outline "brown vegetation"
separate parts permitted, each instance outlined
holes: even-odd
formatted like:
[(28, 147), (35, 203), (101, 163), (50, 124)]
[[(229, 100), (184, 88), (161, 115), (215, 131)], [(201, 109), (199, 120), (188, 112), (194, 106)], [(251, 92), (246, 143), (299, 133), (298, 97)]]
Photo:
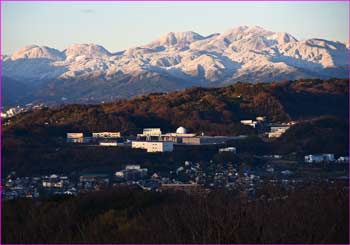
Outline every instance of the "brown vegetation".
[(135, 134), (139, 132), (145, 127), (160, 127), (165, 131), (172, 131), (181, 125), (196, 133), (204, 132), (210, 135), (222, 135), (255, 134), (252, 128), (240, 125), (240, 119), (252, 119), (256, 116), (264, 116), (273, 121), (283, 121), (307, 119), (324, 115), (332, 115), (348, 119), (348, 80), (331, 79), (326, 81), (318, 80), (305, 80), (266, 84), (254, 84), (238, 83), (234, 85), (222, 88), (193, 88), (182, 91), (165, 94), (151, 94), (147, 96), (141, 96), (128, 100), (123, 100), (116, 102), (97, 105), (69, 105), (51, 109), (46, 108), (32, 113), (23, 114), (13, 119), (11, 125), (4, 128), (5, 134), (9, 131), (17, 135), (24, 134), (50, 136), (64, 136), (66, 131), (78, 131), (91, 132), (101, 130), (116, 130), (126, 134)]
[(52, 199), (48, 200), (22, 200), (3, 202), (3, 243), (10, 243), (285, 243), (349, 243), (349, 229), (348, 190), (345, 184), (340, 184), (331, 186), (318, 183), (310, 184), (306, 187), (292, 192), (271, 186), (267, 186), (258, 192), (259, 198), (255, 199), (249, 199), (231, 192), (218, 192), (212, 193), (207, 196), (193, 197), (178, 193), (148, 193), (121, 189), (110, 192), (91, 193), (77, 197)]

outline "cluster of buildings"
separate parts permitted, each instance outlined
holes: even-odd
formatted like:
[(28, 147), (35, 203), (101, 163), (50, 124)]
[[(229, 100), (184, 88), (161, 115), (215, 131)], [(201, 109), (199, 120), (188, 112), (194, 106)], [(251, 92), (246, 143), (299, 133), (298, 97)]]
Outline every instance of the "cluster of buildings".
[(130, 181), (143, 179), (147, 177), (148, 173), (148, 169), (146, 168), (141, 168), (141, 166), (139, 165), (126, 165), (125, 169), (120, 171), (115, 172), (115, 176), (118, 180), (123, 181), (123, 180)]
[(304, 161), (307, 163), (320, 163), (324, 162), (343, 163), (349, 163), (350, 159), (349, 157), (345, 156), (340, 156), (337, 160), (334, 155), (335, 154), (330, 154), (326, 153), (328, 154), (311, 154), (304, 157)]
[(12, 173), (3, 180), (2, 197), (6, 200), (21, 198), (32, 198), (45, 197), (53, 195), (77, 195), (84, 192), (101, 190), (109, 187), (112, 177), (108, 174), (99, 174), (94, 173), (82, 174), (77, 177), (70, 177), (63, 175), (53, 174), (48, 176), (32, 177), (17, 177), (15, 173)]
[(98, 190), (108, 188), (110, 184), (110, 177), (108, 174), (94, 173), (85, 173), (87, 174), (82, 174), (79, 178), (79, 180), (77, 184), (77, 188), (81, 191), (79, 192), (84, 192), (94, 190)]
[(6, 110), (2, 109), (1, 112), (1, 118), (10, 118), (20, 113), (25, 112), (31, 110), (35, 110), (40, 109), (44, 107), (44, 104), (34, 104), (30, 103), (23, 106), (18, 106), (9, 108)]
[(223, 189), (239, 191), (241, 194), (254, 195), (257, 189), (263, 184), (266, 179), (263, 179), (269, 174), (269, 178), (276, 174), (267, 171), (256, 173), (253, 171), (245, 169), (239, 169), (238, 165), (230, 162), (224, 163), (217, 163), (212, 161), (208, 164), (202, 165), (199, 163), (194, 163), (186, 161), (184, 165), (180, 167), (175, 171), (171, 173), (170, 178), (175, 183), (161, 185), (160, 189), (166, 189), (181, 190), (191, 194), (206, 193), (215, 189)]
[[(140, 148), (147, 149), (152, 147), (153, 145), (146, 142), (158, 142), (158, 144), (164, 146), (165, 151), (171, 151), (171, 144), (194, 145), (202, 145), (221, 144), (225, 144), (228, 140), (237, 139), (242, 139), (247, 136), (206, 136), (202, 133), (203, 134), (199, 136), (192, 133), (188, 133), (184, 127), (178, 127), (175, 133), (167, 133), (163, 134), (160, 128), (145, 128), (142, 134), (138, 134), (136, 141), (131, 142), (136, 146), (132, 148)], [(133, 143), (136, 142), (145, 142), (145, 144), (141, 143)]]
[(9, 200), (19, 198), (36, 198), (40, 196), (39, 192), (38, 191), (38, 187), (41, 183), (39, 179), (27, 177), (21, 178), (17, 177), (17, 178), (10, 176), (6, 179), (4, 184), (3, 182), (2, 191), (2, 198), (6, 200)]
[(24, 112), (24, 108), (23, 108), (19, 106), (11, 108), (7, 109), (9, 110), (3, 111), (1, 113), (1, 117), (4, 118), (9, 118), (14, 116), (19, 113)]
[(173, 133), (165, 133), (163, 134), (160, 128), (145, 128), (141, 134), (137, 134), (136, 138), (128, 137), (122, 137), (120, 132), (96, 132), (92, 133), (92, 137), (88, 136), (87, 137), (82, 133), (67, 133), (67, 143), (94, 143), (103, 146), (117, 146), (130, 147), (134, 149), (143, 149), (149, 152), (170, 152), (174, 151), (174, 144), (189, 145), (201, 145), (224, 144), (229, 140), (236, 139), (243, 139), (247, 136), (206, 136), (203, 134), (199, 136), (192, 133), (187, 133), (187, 131), (184, 127), (180, 127)]
[(44, 176), (42, 179), (42, 186), (45, 188), (62, 188), (66, 185), (69, 184), (68, 177), (66, 176), (59, 176), (54, 174), (49, 176)]
[(227, 147), (225, 148), (219, 148), (219, 153), (227, 152), (231, 152), (235, 154), (237, 153), (237, 151), (236, 147)]
[(250, 120), (240, 120), (241, 124), (248, 126), (250, 126), (256, 129), (261, 133), (268, 138), (277, 138), (284, 134), (295, 122), (281, 123), (282, 124), (272, 123), (267, 123), (266, 118), (266, 117), (259, 116), (254, 120), (248, 119)]
[(73, 182), (66, 176), (55, 175), (36, 177), (16, 177), (15, 173), (11, 173), (5, 180), (2, 191), (2, 197), (6, 200), (14, 199), (19, 198), (37, 198), (43, 196), (55, 194), (68, 195), (76, 195), (77, 191)]
[[(67, 142), (72, 143), (93, 143), (102, 146), (115, 146), (130, 147), (134, 149), (143, 149), (149, 152), (170, 152), (174, 151), (174, 145), (218, 145), (227, 143), (230, 140), (243, 139), (247, 137), (243, 135), (239, 136), (206, 136), (203, 132), (200, 136), (193, 133), (188, 133), (186, 128), (182, 127), (177, 128), (176, 132), (167, 133), (163, 133), (160, 128), (144, 128), (142, 133), (137, 134), (136, 138), (134, 137), (122, 137), (120, 132), (96, 132), (92, 133), (92, 137), (88, 136), (87, 137), (82, 133), (67, 133)], [(295, 122), (276, 124), (267, 123), (266, 118), (261, 116), (255, 118), (255, 120), (240, 120), (241, 124), (252, 127), (258, 130), (260, 135), (270, 138), (277, 138), (284, 134)]]
[(252, 119), (247, 120), (243, 120), (239, 121), (241, 122), (241, 124), (248, 126), (252, 126), (250, 127), (257, 128), (263, 126), (264, 122), (265, 124), (266, 118), (267, 117), (259, 116), (254, 120), (250, 120)]
[[(167, 191), (171, 190), (176, 191), (180, 190), (190, 194), (196, 194), (207, 193), (210, 189), (217, 188), (233, 188), (238, 183), (247, 183), (241, 179), (239, 172), (232, 163), (225, 165), (211, 163), (209, 168), (204, 167), (199, 163), (193, 163), (189, 161), (185, 161), (183, 165), (171, 171), (163, 177), (160, 173), (149, 174), (148, 169), (143, 168), (139, 165), (126, 165), (124, 169), (115, 172), (114, 175), (106, 174), (95, 174), (97, 173), (82, 174), (77, 177), (70, 177), (53, 174), (49, 176), (33, 177), (16, 177), (14, 173), (10, 175), (5, 179), (4, 188), (2, 191), (3, 198), (7, 200), (19, 198), (36, 198), (44, 196), (57, 195), (77, 195), (81, 193), (122, 186), (135, 186), (144, 190), (153, 191)], [(250, 183), (255, 177), (251, 175), (249, 178)]]
[[(290, 188), (296, 188), (304, 179), (299, 172), (284, 166), (274, 165), (273, 161), (282, 157), (278, 155), (274, 156), (263, 156), (263, 158), (274, 160), (253, 168), (242, 168), (240, 164), (231, 162), (222, 163), (213, 161), (205, 162), (195, 162), (187, 161), (173, 169), (166, 172), (156, 172), (150, 173), (147, 168), (143, 168), (137, 164), (128, 164), (122, 169), (115, 172), (107, 173), (83, 173), (85, 174), (67, 176), (54, 174), (48, 176), (34, 177), (16, 177), (16, 173), (11, 173), (7, 178), (3, 179), (2, 197), (6, 200), (21, 198), (31, 198), (46, 197), (52, 195), (77, 195), (81, 193), (100, 190), (108, 188), (117, 188), (121, 186), (126, 186), (141, 189), (147, 191), (183, 191), (189, 194), (204, 194), (214, 189), (224, 189), (235, 190), (242, 194), (254, 195), (259, 188), (266, 182)], [(342, 163), (349, 163), (349, 157), (340, 157), (336, 159), (333, 154), (305, 155), (305, 162), (310, 163), (317, 163), (324, 162), (333, 163), (337, 162)], [(217, 149), (219, 154), (227, 152), (236, 153), (236, 147), (226, 147)]]

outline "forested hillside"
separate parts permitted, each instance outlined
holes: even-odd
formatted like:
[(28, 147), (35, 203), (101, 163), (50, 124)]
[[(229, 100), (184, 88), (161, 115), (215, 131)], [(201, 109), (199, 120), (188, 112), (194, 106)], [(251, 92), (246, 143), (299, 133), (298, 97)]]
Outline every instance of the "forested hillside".
[(241, 125), (239, 121), (243, 119), (253, 119), (257, 116), (266, 116), (269, 121), (278, 122), (307, 119), (327, 115), (331, 115), (348, 120), (348, 80), (330, 79), (332, 80), (304, 80), (265, 84), (254, 84), (238, 83), (234, 85), (222, 88), (193, 88), (178, 92), (154, 94), (136, 97), (132, 99), (97, 105), (68, 105), (55, 108), (46, 108), (33, 112), (22, 114), (12, 119), (8, 126), (4, 126), (4, 134), (25, 135), (64, 136), (67, 131), (77, 131), (90, 132), (102, 130), (120, 131), (124, 134), (136, 134), (146, 127), (159, 127), (164, 131), (172, 131), (181, 125), (193, 132), (198, 133), (204, 132), (210, 135), (222, 135), (255, 134), (252, 128)]

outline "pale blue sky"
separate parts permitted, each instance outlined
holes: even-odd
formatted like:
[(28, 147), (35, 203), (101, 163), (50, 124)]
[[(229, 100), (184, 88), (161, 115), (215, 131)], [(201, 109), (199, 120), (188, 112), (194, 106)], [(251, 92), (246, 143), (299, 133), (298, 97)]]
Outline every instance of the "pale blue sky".
[(56, 2), (47, 3), (39, 2), (25, 3), (21, 2), (2, 2), (2, 41), (4, 54), (10, 54), (21, 47), (31, 44), (45, 45), (62, 50), (73, 43), (95, 43), (103, 46), (113, 52), (148, 43), (166, 32), (175, 31), (186, 31), (191, 30), (203, 35), (221, 32), (240, 25), (258, 25), (273, 31), (282, 31), (290, 33), (299, 39), (313, 38), (315, 37), (343, 41), (348, 40), (348, 18), (349, 2), (343, 2), (334, 3), (318, 2), (232, 2), (105, 2), (74, 3)]

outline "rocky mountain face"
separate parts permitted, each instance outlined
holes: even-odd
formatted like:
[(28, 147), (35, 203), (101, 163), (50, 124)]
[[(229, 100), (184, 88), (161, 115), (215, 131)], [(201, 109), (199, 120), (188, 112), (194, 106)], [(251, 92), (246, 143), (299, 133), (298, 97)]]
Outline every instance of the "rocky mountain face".
[[(16, 102), (73, 103), (90, 103), (113, 100), (151, 92), (171, 91), (194, 86), (221, 86), (239, 81), (257, 83), (284, 80), (293, 80), (301, 78), (326, 78), (335, 77), (344, 78), (348, 77), (348, 57), (349, 47), (347, 43), (317, 39), (312, 39), (300, 41), (288, 33), (277, 33), (258, 27), (241, 26), (227, 31), (221, 34), (213, 34), (206, 37), (194, 32), (170, 32), (143, 46), (128, 49), (120, 52), (112, 53), (101, 46), (94, 44), (75, 44), (62, 51), (47, 47), (33, 45), (22, 48), (10, 56), (3, 56), (3, 85), (6, 91), (16, 92), (19, 82), (26, 85), (25, 91), (19, 90), (16, 98)], [(2, 104), (11, 103), (6, 100)]]

